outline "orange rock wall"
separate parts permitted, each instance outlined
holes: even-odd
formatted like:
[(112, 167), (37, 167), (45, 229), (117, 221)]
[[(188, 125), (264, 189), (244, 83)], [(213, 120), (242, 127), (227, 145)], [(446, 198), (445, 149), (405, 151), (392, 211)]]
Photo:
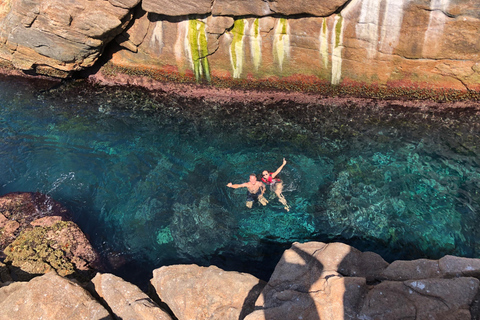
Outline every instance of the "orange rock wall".
[(353, 0), (339, 11), (324, 17), (301, 17), (277, 16), (247, 17), (213, 16), (174, 18), (142, 12), (134, 23), (123, 35), (121, 43), (127, 50), (120, 50), (113, 55), (112, 62), (117, 65), (158, 69), (164, 72), (177, 72), (182, 75), (194, 75), (198, 80), (216, 77), (231, 79), (272, 79), (303, 76), (327, 81), (332, 84), (352, 83), (467, 90), (478, 90), (480, 77), (478, 29), (480, 25), (478, 9), (480, 5), (469, 1), (455, 1), (435, 0), (429, 1), (383, 0)]
[(471, 90), (479, 90), (480, 76), (478, 30), (480, 26), (480, 3), (467, 0), (346, 0), (324, 1), (301, 0), (296, 2), (280, 0), (274, 2), (231, 0), (197, 1), (147, 0), (115, 0), (103, 1), (101, 6), (94, 5), (99, 1), (72, 0), (66, 17), (60, 10), (56, 14), (50, 9), (60, 5), (58, 0), (8, 0), (0, 6), (0, 60), (10, 61), (16, 68), (24, 70), (38, 70), (48, 68), (68, 73), (89, 68), (96, 62), (114, 36), (121, 49), (107, 52), (113, 65), (210, 82), (215, 79), (228, 80), (290, 81), (290, 79), (337, 84), (363, 84), (396, 87)]

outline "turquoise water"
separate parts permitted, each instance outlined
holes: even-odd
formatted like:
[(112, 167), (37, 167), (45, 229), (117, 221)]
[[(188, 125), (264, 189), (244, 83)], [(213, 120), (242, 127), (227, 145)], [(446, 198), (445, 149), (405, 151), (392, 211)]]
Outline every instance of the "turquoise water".
[[(383, 108), (350, 106), (341, 109), (334, 106), (297, 105), (287, 102), (271, 105), (238, 103), (224, 106), (159, 94), (152, 96), (135, 89), (94, 87), (79, 81), (48, 89), (22, 79), (0, 78), (0, 165), (0, 194), (16, 191), (39, 191), (47, 194), (66, 206), (105, 260), (109, 269), (135, 283), (149, 279), (151, 270), (165, 264), (180, 263), (215, 264), (225, 269), (249, 272), (267, 279), (283, 251), (294, 241), (342, 241), (363, 250), (375, 251), (389, 261), (394, 259), (437, 258), (447, 254), (471, 257), (480, 257), (479, 236), (476, 229), (480, 199), (479, 131), (480, 115), (474, 110), (422, 111), (395, 106)], [(265, 208), (257, 204), (250, 210), (245, 207), (245, 189), (228, 189), (225, 184), (246, 182), (251, 172), (274, 171), (282, 162), (284, 156), (288, 162), (281, 174), (285, 184), (284, 194), (291, 207), (290, 213), (273, 197)]]

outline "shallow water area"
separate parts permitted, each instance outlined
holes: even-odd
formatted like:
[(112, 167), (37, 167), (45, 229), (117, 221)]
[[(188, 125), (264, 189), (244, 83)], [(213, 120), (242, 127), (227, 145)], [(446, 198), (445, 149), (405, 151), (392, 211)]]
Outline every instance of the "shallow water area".
[[(150, 94), (138, 89), (93, 86), (82, 81), (72, 82), (48, 89), (36, 86), (23, 79), (0, 77), (0, 165), (0, 194), (17, 191), (39, 191), (64, 204), (104, 258), (111, 271), (134, 283), (143, 284), (150, 279), (152, 270), (163, 265), (177, 263), (215, 264), (225, 269), (248, 272), (264, 279), (268, 278), (283, 251), (294, 241), (343, 241), (360, 249), (375, 251), (389, 261), (394, 259), (437, 258), (447, 254), (469, 257), (480, 257), (476, 227), (480, 202), (479, 113), (476, 109), (423, 110), (393, 105), (381, 108), (373, 102), (369, 106), (296, 104), (288, 101), (273, 104), (237, 102), (225, 105), (158, 93)], [(285, 156), (287, 164), (280, 174), (285, 185), (284, 195), (292, 208), (288, 213), (271, 193), (267, 192), (268, 205), (264, 207), (257, 203), (250, 209), (245, 207), (246, 189), (228, 189), (225, 184), (246, 182), (250, 173), (277, 169)]]

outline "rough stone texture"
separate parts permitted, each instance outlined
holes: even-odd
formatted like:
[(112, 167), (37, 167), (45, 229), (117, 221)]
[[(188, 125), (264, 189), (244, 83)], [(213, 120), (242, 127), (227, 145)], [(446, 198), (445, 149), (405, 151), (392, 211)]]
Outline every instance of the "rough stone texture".
[(378, 277), (388, 264), (379, 256), (369, 252), (363, 253), (347, 245), (340, 243), (327, 244), (319, 242), (309, 242), (304, 244), (294, 243), (291, 249), (285, 251), (269, 281), (256, 303), (257, 310), (245, 318), (249, 320), (258, 319), (278, 319), (282, 318), (291, 319), (298, 317), (305, 319), (349, 319), (353, 317), (359, 312), (363, 297), (367, 291), (366, 277), (372, 280)]
[[(118, 35), (116, 41), (125, 49), (113, 52), (112, 61), (114, 65), (149, 71), (166, 76), (209, 81), (213, 80), (238, 79), (300, 82), (308, 84), (326, 83), (348, 85), (368, 84), (398, 88), (400, 93), (407, 87), (438, 89), (475, 90), (480, 89), (480, 69), (478, 31), (480, 24), (480, 4), (473, 1), (452, 1), (442, 4), (422, 0), (404, 1), (389, 0), (381, 1), (359, 0), (313, 1), (211, 0), (177, 2), (170, 0), (143, 0), (140, 7), (138, 0), (73, 0), (67, 3), (60, 0), (7, 0), (0, 5), (0, 58), (9, 61), (18, 69), (29, 70), (60, 76), (68, 76), (73, 71), (90, 67), (102, 53), (107, 43)], [(135, 16), (134, 24), (128, 23)]]
[(11, 193), (0, 197), (0, 242), (1, 256), (11, 269), (13, 278), (26, 280), (31, 279), (34, 275), (46, 273), (54, 269), (62, 276), (74, 273), (80, 277), (89, 277), (89, 273), (101, 267), (99, 255), (93, 248), (85, 235), (76, 224), (67, 220), (71, 217), (66, 208), (46, 195), (38, 193)]
[(460, 277), (462, 276), (467, 277), (471, 277), (480, 278), (480, 259), (465, 258), (448, 255), (442, 258), (438, 261), (441, 272), (447, 277)]
[(163, 15), (172, 16), (200, 15), (208, 14), (211, 13), (211, 0), (185, 0), (180, 2), (173, 0), (142, 0), (142, 8), (146, 11)]
[(352, 277), (348, 278), (333, 274), (324, 274), (325, 278), (317, 279), (311, 287), (306, 289), (291, 284), (290, 289), (284, 286), (278, 287), (272, 287), (268, 284), (256, 304), (256, 310), (245, 318), (245, 320), (294, 319), (354, 319), (360, 309), (363, 298), (367, 291), (367, 286), (364, 278)]
[(32, 228), (34, 220), (46, 217), (56, 216), (56, 220), (63, 220), (68, 219), (69, 215), (68, 211), (62, 205), (45, 195), (38, 193), (10, 193), (0, 197), (0, 231), (0, 248), (1, 252), (0, 257), (4, 257), (3, 251), (8, 244), (10, 244), (21, 231)]
[[(290, 249), (285, 251), (281, 259), (277, 265), (279, 272), (275, 271), (268, 284), (275, 285), (278, 283), (298, 283), (299, 280), (307, 280), (301, 287), (305, 290), (312, 286), (317, 279), (324, 278), (324, 274), (337, 274), (341, 276), (361, 277), (366, 278), (370, 281), (380, 278), (382, 272), (389, 264), (377, 254), (370, 252), (362, 252), (348, 245), (341, 243), (332, 243), (328, 244), (320, 242), (309, 242), (305, 243), (294, 243)], [(307, 269), (309, 272), (309, 279), (302, 278)], [(277, 278), (277, 274), (282, 276)]]
[[(310, 242), (305, 244), (296, 243), (285, 252), (267, 284), (250, 275), (236, 272), (227, 272), (213, 266), (207, 268), (194, 265), (179, 265), (164, 267), (154, 270), (151, 282), (161, 300), (168, 305), (178, 319), (236, 319), (255, 320), (300, 319), (325, 319), (340, 320), (351, 319), (388, 320), (413, 319), (449, 320), (479, 319), (479, 279), (465, 274), (478, 275), (479, 259), (470, 259), (448, 256), (438, 260), (397, 261), (386, 267), (384, 260), (369, 252), (361, 252), (345, 244), (333, 243)], [(50, 272), (26, 282), (13, 282), (4, 274), (5, 266), (0, 263), (0, 319), (110, 319), (109, 313), (82, 288), (73, 282)], [(98, 273), (91, 283), (93, 295), (111, 310), (113, 317), (121, 319), (173, 319), (138, 288), (114, 275)], [(367, 275), (373, 282), (367, 283)], [(389, 280), (379, 279), (388, 276)]]
[(398, 260), (393, 262), (384, 270), (382, 274), (382, 279), (400, 281), (405, 280), (423, 279), (430, 278), (438, 278), (443, 276), (443, 274), (440, 270), (439, 266), (438, 261), (434, 260), (421, 259), (417, 260), (409, 261)]
[(474, 278), (458, 278), (454, 279), (430, 279), (399, 282), (385, 281), (370, 290), (358, 318), (375, 319), (450, 319), (452, 320), (471, 319), (469, 307), (478, 290), (479, 280)]
[(471, 277), (480, 278), (480, 259), (465, 258), (448, 255), (438, 260), (433, 260), (421, 259), (410, 261), (397, 260), (391, 263), (382, 273), (380, 277), (385, 280), (393, 280), (397, 281), (408, 280), (435, 278)]
[(164, 311), (150, 298), (136, 286), (118, 277), (111, 274), (104, 274), (98, 273), (92, 280), (95, 292), (108, 304), (114, 315), (120, 319), (139, 320), (171, 320), (172, 318)]
[[(138, 4), (138, 0), (109, 1), (97, 0), (78, 0), (74, 1), (48, 0), (8, 0), (8, 6), (0, 7), (0, 58), (9, 61), (17, 68), (22, 70), (51, 71), (69, 72), (82, 69), (93, 65), (103, 50), (105, 45), (122, 31), (131, 18), (130, 9)], [(2, 10), (4, 16), (2, 20)]]
[[(460, 270), (473, 270), (477, 259), (471, 259), (448, 257), (441, 263), (435, 260), (397, 261), (388, 266), (369, 252), (361, 253), (345, 244), (311, 242), (302, 244), (294, 243), (291, 249), (286, 250), (270, 279), (256, 303), (255, 311), (248, 315), (244, 320), (293, 319), (416, 319), (471, 319), (474, 301), (477, 297), (480, 281), (476, 278), (464, 276)], [(449, 273), (440, 270), (439, 265), (450, 265)], [(368, 285), (365, 276), (368, 275), (376, 281)], [(383, 277), (398, 281), (379, 281)], [(375, 269), (372, 273), (363, 270)], [(460, 277), (451, 278), (454, 274)]]
[(236, 320), (240, 319), (253, 310), (254, 303), (265, 284), (262, 281), (251, 275), (235, 272), (227, 272), (213, 266), (207, 268), (194, 265), (176, 265), (164, 267), (154, 270), (151, 282), (161, 300), (167, 304), (178, 319), (209, 319)]
[(55, 272), (51, 272), (27, 282), (16, 282), (0, 288), (0, 320), (23, 319), (50, 319), (48, 320), (80, 319), (91, 320), (96, 319), (103, 320), (112, 319), (107, 310), (98, 302), (84, 289), (71, 281), (59, 276)]
[(52, 224), (23, 231), (4, 251), (6, 255), (5, 263), (10, 263), (17, 278), (22, 279), (29, 279), (35, 275), (46, 273), (52, 270), (56, 270), (60, 275), (65, 276), (75, 273), (79, 276), (88, 277), (89, 272), (94, 270), (100, 267), (99, 256), (89, 242), (85, 235), (75, 223), (71, 222), (60, 221)]
[[(283, 1), (216, 1), (212, 4), (212, 14), (234, 17), (236, 21), (234, 26), (229, 26), (207, 14), (204, 19), (192, 20), (182, 17), (175, 20), (164, 16), (148, 14), (150, 26), (141, 44), (114, 53), (112, 62), (116, 65), (154, 70), (166, 75), (173, 74), (207, 80), (211, 78), (220, 79), (278, 80), (311, 82), (322, 81), (334, 84), (370, 84), (402, 88), (414, 86), (436, 89), (476, 90), (480, 86), (479, 47), (476, 32), (480, 26), (478, 3), (453, 2), (443, 8), (437, 8), (422, 0), (408, 1), (369, 1), (365, 0), (330, 2), (304, 1), (300, 3)], [(288, 15), (308, 12), (312, 16), (296, 16), (294, 20)], [(143, 5), (145, 10), (158, 12)], [(274, 17), (268, 16), (277, 11)]]
[(273, 1), (255, 0), (206, 0), (198, 1), (188, 0), (190, 1), (177, 2), (170, 0), (143, 0), (142, 5), (143, 9), (149, 12), (163, 15), (174, 16), (199, 15), (207, 14), (233, 16), (265, 16), (274, 14), (287, 15), (308, 14), (316, 16), (327, 16), (332, 14), (345, 4), (346, 0), (339, 0), (331, 1), (325, 0), (321, 1), (315, 0), (302, 0), (294, 2), (286, 0)]

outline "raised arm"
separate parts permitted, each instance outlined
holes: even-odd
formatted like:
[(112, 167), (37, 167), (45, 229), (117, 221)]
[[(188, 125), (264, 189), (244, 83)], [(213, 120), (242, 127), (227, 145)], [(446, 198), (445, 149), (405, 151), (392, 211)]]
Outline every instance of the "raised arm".
[(286, 158), (283, 158), (283, 162), (281, 166), (273, 173), (272, 172), (272, 176), (271, 174), (272, 178), (273, 178), (277, 177), (275, 176), (278, 175), (286, 164), (287, 163), (285, 159)]
[(247, 183), (237, 184), (232, 184), (231, 182), (227, 184), (227, 187), (233, 188), (235, 189), (243, 187), (247, 187)]

